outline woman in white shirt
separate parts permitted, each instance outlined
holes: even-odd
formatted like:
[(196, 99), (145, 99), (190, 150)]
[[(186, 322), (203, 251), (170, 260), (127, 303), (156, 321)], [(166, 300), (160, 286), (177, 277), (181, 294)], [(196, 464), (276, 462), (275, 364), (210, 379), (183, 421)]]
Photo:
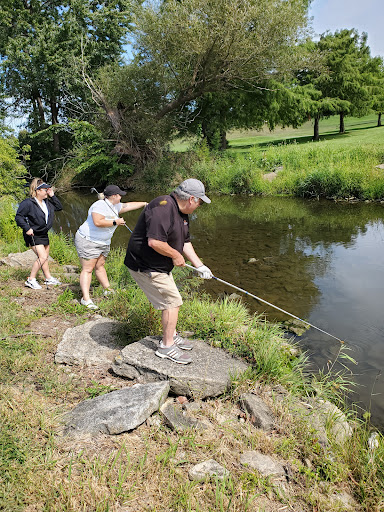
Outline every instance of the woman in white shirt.
[(104, 191), (104, 199), (101, 199), (92, 204), (88, 212), (88, 216), (86, 220), (78, 229), (75, 236), (75, 244), (80, 260), (82, 268), (80, 276), (80, 285), (82, 293), (81, 304), (90, 309), (98, 309), (90, 297), (90, 287), (93, 269), (98, 280), (103, 287), (106, 295), (110, 292), (110, 285), (105, 268), (105, 262), (110, 249), (111, 238), (117, 226), (125, 224), (124, 218), (119, 217), (119, 214), (138, 209), (146, 206), (147, 202), (135, 202), (121, 203), (121, 197), (127, 193), (115, 185), (108, 185)]

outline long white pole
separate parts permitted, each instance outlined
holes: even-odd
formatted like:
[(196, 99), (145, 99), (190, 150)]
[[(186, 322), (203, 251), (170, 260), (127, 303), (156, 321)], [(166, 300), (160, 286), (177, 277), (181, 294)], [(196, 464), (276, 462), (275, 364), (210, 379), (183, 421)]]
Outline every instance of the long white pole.
[[(337, 340), (343, 345), (344, 341), (322, 329), (314, 325), (307, 321), (300, 318), (277, 306), (253, 294), (252, 294), (245, 290), (232, 284), (217, 277), (212, 274), (212, 278), (243, 293), (282, 312), (308, 325), (329, 336)], [(197, 270), (196, 268), (186, 263), (186, 267), (191, 268), (189, 269)]]

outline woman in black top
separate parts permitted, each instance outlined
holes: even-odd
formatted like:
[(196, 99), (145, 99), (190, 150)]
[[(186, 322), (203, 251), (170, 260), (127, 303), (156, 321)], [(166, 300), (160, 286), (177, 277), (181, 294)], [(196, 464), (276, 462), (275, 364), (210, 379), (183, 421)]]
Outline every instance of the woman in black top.
[(21, 202), (17, 211), (15, 219), (17, 225), (23, 229), (23, 235), (27, 247), (31, 247), (36, 254), (37, 258), (32, 267), (30, 275), (25, 283), (25, 285), (33, 289), (42, 289), (36, 279), (36, 275), (41, 267), (45, 278), (45, 283), (49, 285), (57, 285), (61, 284), (59, 280), (51, 276), (48, 264), (49, 250), (49, 242), (48, 231), (53, 226), (54, 211), (58, 211), (62, 210), (62, 206), (60, 202), (54, 195), (53, 189), (40, 178), (34, 178), (30, 185), (30, 197)]

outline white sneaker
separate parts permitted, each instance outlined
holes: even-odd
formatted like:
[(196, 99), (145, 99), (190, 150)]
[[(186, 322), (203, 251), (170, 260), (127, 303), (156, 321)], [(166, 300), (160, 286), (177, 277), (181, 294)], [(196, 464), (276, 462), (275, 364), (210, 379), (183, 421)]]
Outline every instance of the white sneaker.
[(45, 284), (50, 285), (61, 285), (62, 283), (56, 278), (52, 276), (48, 279), (45, 279)]
[(104, 290), (103, 295), (106, 297), (113, 295), (116, 293), (114, 289), (108, 288)]
[(82, 297), (81, 299), (81, 304), (85, 306), (89, 309), (93, 309), (94, 310), (99, 309), (97, 305), (93, 303), (94, 302), (90, 299), (87, 301), (85, 301)]
[(36, 278), (30, 279), (29, 277), (25, 283), (25, 286), (29, 287), (29, 288), (37, 290), (42, 288), (40, 284), (37, 282)]

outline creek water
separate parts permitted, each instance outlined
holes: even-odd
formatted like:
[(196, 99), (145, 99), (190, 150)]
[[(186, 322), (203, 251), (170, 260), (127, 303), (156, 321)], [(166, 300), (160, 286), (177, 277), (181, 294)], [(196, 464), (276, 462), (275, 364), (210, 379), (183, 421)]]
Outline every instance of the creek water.
[[(358, 386), (352, 398), (365, 410), (370, 409), (373, 424), (384, 429), (384, 380), (382, 373), (384, 362), (384, 316), (383, 312), (384, 284), (384, 203), (340, 203), (283, 198), (236, 197), (212, 197), (212, 203), (199, 208), (191, 218), (190, 229), (195, 250), (217, 277), (240, 287), (344, 340), (351, 350), (349, 354), (358, 362), (357, 366), (349, 364)], [(60, 196), (65, 210), (56, 215), (54, 229), (73, 233), (86, 218), (88, 208), (96, 199), (95, 195), (71, 192)], [(311, 327), (303, 336), (296, 338), (303, 350), (307, 351), (312, 369), (326, 368), (327, 362), (333, 359), (339, 348), (339, 342)], [(244, 295), (243, 300), (252, 312), (265, 313), (269, 320), (282, 322), (290, 318), (286, 315)], [(216, 281), (203, 281), (202, 287), (214, 297), (234, 290)], [(112, 242), (113, 247), (126, 247), (130, 234), (126, 228), (121, 227), (116, 230)], [(124, 214), (127, 225), (133, 230), (140, 211)], [(123, 201), (142, 200), (149, 201), (152, 197), (146, 194), (128, 194)]]

